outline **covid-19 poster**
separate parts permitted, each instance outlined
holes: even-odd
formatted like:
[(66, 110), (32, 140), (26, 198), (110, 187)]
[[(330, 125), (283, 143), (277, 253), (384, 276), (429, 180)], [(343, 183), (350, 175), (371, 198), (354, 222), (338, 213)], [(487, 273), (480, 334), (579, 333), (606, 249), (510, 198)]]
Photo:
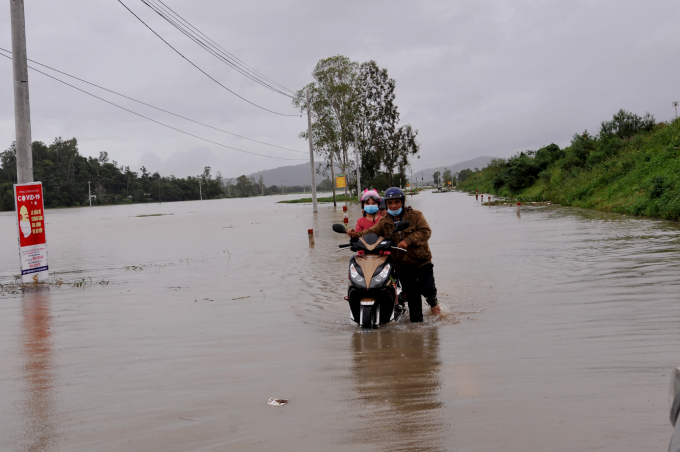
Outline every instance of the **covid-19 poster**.
[(40, 182), (14, 185), (14, 192), (18, 231), (22, 281), (24, 283), (36, 283), (46, 281), (49, 277), (47, 254), (42, 186)]

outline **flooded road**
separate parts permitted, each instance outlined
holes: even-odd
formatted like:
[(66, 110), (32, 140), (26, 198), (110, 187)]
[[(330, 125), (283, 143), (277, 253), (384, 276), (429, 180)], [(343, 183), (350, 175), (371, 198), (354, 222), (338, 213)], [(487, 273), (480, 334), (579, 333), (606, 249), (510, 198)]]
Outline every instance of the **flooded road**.
[[(280, 197), (52, 210), (46, 210), (50, 270), (64, 284), (45, 291), (0, 295), (0, 451), (221, 451), (322, 450), (387, 451), (666, 450), (672, 431), (668, 419), (668, 383), (671, 369), (680, 363), (680, 227), (673, 223), (559, 208), (525, 208), (518, 219), (514, 208), (483, 206), (467, 195), (422, 193), (408, 202), (423, 211), (433, 230), (434, 271), (444, 312), (440, 319), (426, 314), (424, 324), (402, 323), (364, 334), (351, 325), (344, 296), (349, 252), (335, 252), (344, 239), (329, 228), (343, 213), (324, 203), (313, 218), (310, 205), (276, 204)], [(0, 214), (0, 283), (11, 282), (18, 266), (14, 217), (10, 212)], [(291, 399), (284, 407), (267, 406), (269, 397)], [(308, 248), (308, 228), (316, 230), (316, 247)], [(351, 223), (357, 219), (358, 207), (351, 206)]]

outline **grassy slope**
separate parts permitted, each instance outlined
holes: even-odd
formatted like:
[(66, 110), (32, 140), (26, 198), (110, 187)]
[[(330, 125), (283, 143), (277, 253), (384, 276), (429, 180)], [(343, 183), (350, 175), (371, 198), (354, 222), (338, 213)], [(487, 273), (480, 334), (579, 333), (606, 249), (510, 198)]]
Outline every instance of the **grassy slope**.
[(670, 124), (658, 124), (652, 132), (640, 134), (626, 141), (616, 154), (597, 164), (569, 171), (563, 171), (559, 160), (549, 167), (550, 179), (538, 179), (534, 185), (517, 193), (510, 193), (505, 186), (497, 191), (493, 189), (493, 174), (485, 169), (472, 175), (457, 186), (461, 190), (472, 192), (478, 190), (503, 196), (535, 198), (544, 197), (549, 200), (560, 204), (635, 215), (649, 216), (674, 220), (680, 219), (680, 121), (676, 120)]
[[(311, 197), (305, 198), (279, 201), (278, 203), (311, 203), (312, 201)], [(357, 200), (355, 196), (350, 195), (346, 198), (344, 194), (345, 193), (336, 195), (336, 202), (345, 201), (355, 201)], [(333, 196), (327, 197), (318, 197), (316, 202), (322, 203), (326, 203), (333, 202)]]

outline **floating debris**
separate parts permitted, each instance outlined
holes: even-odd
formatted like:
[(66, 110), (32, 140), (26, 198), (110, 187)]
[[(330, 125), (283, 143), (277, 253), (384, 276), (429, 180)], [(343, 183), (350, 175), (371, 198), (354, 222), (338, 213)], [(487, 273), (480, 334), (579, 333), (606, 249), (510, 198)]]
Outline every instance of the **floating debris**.
[(270, 398), (267, 403), (272, 406), (282, 406), (288, 403), (289, 401), (290, 400), (282, 399)]
[(232, 300), (238, 300), (243, 299), (250, 298), (250, 296), (241, 296), (243, 297), (232, 298)]
[(159, 213), (155, 214), (144, 214), (135, 216), (138, 218), (145, 217), (153, 217), (162, 216), (173, 215), (173, 213), (168, 213), (164, 214)]

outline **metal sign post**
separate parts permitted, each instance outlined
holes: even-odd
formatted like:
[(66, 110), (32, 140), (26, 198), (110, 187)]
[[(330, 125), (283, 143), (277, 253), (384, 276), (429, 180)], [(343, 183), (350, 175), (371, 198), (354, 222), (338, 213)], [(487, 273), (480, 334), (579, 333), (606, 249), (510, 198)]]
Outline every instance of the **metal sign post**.
[(17, 217), (17, 225), (22, 283), (37, 283), (46, 281), (49, 277), (46, 242), (43, 195), (41, 182), (35, 182), (24, 184), (14, 184), (15, 209)]

